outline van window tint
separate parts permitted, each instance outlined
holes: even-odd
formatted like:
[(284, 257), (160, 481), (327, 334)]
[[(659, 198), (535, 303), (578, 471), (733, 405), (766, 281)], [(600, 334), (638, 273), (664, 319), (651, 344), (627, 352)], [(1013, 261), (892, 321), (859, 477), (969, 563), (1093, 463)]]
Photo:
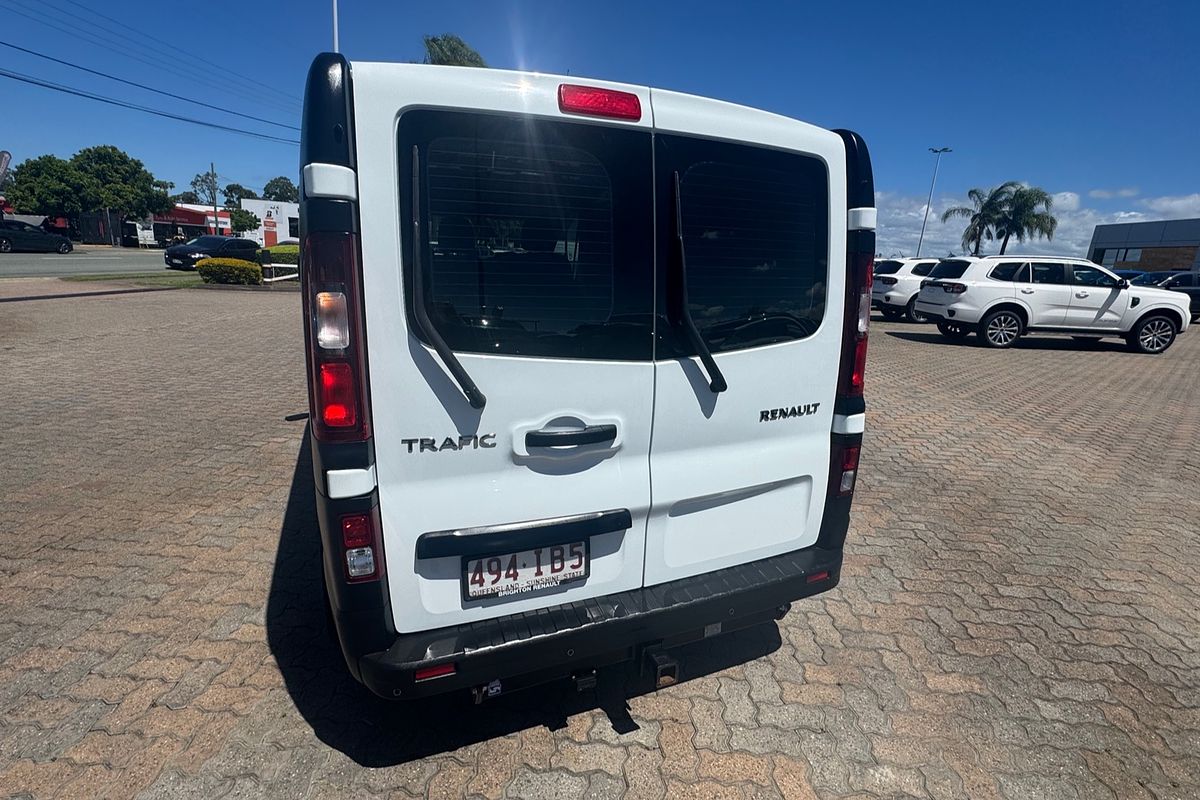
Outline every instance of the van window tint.
[[(689, 310), (698, 330), (714, 353), (804, 338), (817, 331), (825, 312), (828, 267), (828, 180), (824, 164), (815, 158), (771, 149), (680, 136), (662, 135), (656, 137), (661, 154), (659, 165), (666, 188), (666, 204), (671, 205), (674, 171), (680, 174), (680, 195)], [(660, 206), (660, 218), (674, 223), (673, 213)], [(675, 349), (664, 341), (664, 357)], [(672, 251), (663, 260), (679, 257)], [(673, 223), (665, 226), (673, 235)], [(678, 332), (668, 331), (664, 340)]]
[(996, 265), (989, 274), (990, 279), (1001, 281), (1015, 281), (1018, 272), (1025, 262), (1003, 262)]
[[(422, 257), (424, 298), (431, 320), (454, 351), (551, 357), (649, 360), (652, 356), (652, 230), (650, 136), (645, 132), (576, 124), (446, 112), (423, 111), (407, 113), (401, 123), (401, 161), (411, 186), (411, 146), (416, 143), (422, 164)], [(407, 221), (411, 219), (411, 198), (407, 191), (401, 193)]]
[[(902, 265), (901, 262), (892, 260), (875, 261), (873, 272), (874, 276), (889, 275), (896, 274)], [(914, 273), (916, 271), (914, 267)]]
[(972, 262), (962, 260), (947, 260), (941, 262), (933, 268), (930, 274), (931, 279), (960, 279)]

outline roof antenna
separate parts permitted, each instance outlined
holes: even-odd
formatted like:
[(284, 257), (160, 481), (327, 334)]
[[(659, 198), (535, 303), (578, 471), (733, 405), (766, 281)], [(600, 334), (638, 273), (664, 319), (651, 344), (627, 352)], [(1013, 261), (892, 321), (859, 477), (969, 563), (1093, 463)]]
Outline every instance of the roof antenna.
[(338, 0), (332, 0), (332, 21), (333, 43), (333, 53), (339, 53), (339, 46), (338, 19)]

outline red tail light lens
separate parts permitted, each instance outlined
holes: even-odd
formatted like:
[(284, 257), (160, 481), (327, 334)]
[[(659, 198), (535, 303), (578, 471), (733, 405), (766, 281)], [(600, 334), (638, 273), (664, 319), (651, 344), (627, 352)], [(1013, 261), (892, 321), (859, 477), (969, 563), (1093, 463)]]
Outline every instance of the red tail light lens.
[(344, 362), (334, 362), (319, 364), (320, 386), (318, 398), (318, 406), (320, 410), (320, 421), (326, 426), (334, 428), (348, 428), (356, 425), (356, 393), (353, 375), (350, 365)]
[(896, 278), (890, 277), (879, 277), (881, 284), (891, 286), (896, 285), (898, 281)]
[(842, 352), (842, 361), (838, 387), (838, 396), (862, 396), (864, 389), (866, 351), (871, 305), (870, 289), (872, 282), (873, 255), (869, 252), (850, 252), (848, 256), (849, 264)]
[(965, 292), (967, 289), (966, 285), (959, 283), (944, 283), (942, 286), (944, 291), (948, 293), (960, 294)]
[(414, 682), (420, 682), (441, 677), (452, 675), (456, 673), (456, 665), (452, 663), (420, 668), (414, 672)]
[(560, 110), (564, 112), (636, 121), (640, 120), (641, 116), (640, 98), (635, 94), (604, 88), (565, 84), (559, 86), (558, 96)]
[(343, 545), (345, 578), (349, 583), (356, 583), (376, 580), (381, 577), (383, 564), (380, 539), (380, 529), (378, 513), (376, 508), (371, 513), (346, 515), (340, 519)]
[(930, 285), (932, 281), (928, 279), (924, 279), (926, 280), (922, 280), (920, 284), (920, 288), (923, 289), (929, 285)]
[(838, 496), (845, 496), (851, 494), (855, 488), (856, 476), (859, 460), (860, 446), (854, 445), (843, 448), (840, 478), (837, 490)]

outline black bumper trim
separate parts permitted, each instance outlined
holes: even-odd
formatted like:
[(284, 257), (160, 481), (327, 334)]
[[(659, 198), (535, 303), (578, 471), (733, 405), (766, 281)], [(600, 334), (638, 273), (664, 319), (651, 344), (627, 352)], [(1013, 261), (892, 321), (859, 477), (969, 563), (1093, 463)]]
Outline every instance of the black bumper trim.
[[(555, 665), (583, 664), (632, 657), (637, 646), (675, 638), (687, 631), (700, 631), (717, 621), (735, 626), (735, 622), (837, 586), (842, 558), (842, 551), (809, 548), (668, 583), (448, 628), (400, 635), (386, 651), (369, 653), (359, 659), (359, 679), (382, 697), (413, 698), (484, 685), (498, 678), (505, 685), (519, 685), (530, 673), (552, 671)], [(414, 679), (416, 669), (453, 662), (457, 668), (453, 675), (417, 683)]]
[(584, 540), (593, 536), (627, 530), (632, 526), (632, 516), (627, 508), (490, 526), (422, 533), (417, 539), (416, 554), (418, 559), (454, 556), (479, 556), (514, 552)]

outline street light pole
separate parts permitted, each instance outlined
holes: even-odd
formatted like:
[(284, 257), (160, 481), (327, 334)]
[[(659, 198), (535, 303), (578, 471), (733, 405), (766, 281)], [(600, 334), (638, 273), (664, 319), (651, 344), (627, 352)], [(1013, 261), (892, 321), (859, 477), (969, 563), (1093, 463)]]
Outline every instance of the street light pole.
[(923, 242), (923, 237), (926, 227), (928, 216), (939, 167), (941, 155), (953, 151), (948, 147), (940, 148), (928, 148), (929, 151), (936, 154), (935, 167), (927, 201), (923, 222), (916, 253), (916, 257), (920, 256), (921, 247)]
[(338, 0), (332, 0), (332, 14), (333, 48), (334, 53), (339, 53), (338, 12)]

